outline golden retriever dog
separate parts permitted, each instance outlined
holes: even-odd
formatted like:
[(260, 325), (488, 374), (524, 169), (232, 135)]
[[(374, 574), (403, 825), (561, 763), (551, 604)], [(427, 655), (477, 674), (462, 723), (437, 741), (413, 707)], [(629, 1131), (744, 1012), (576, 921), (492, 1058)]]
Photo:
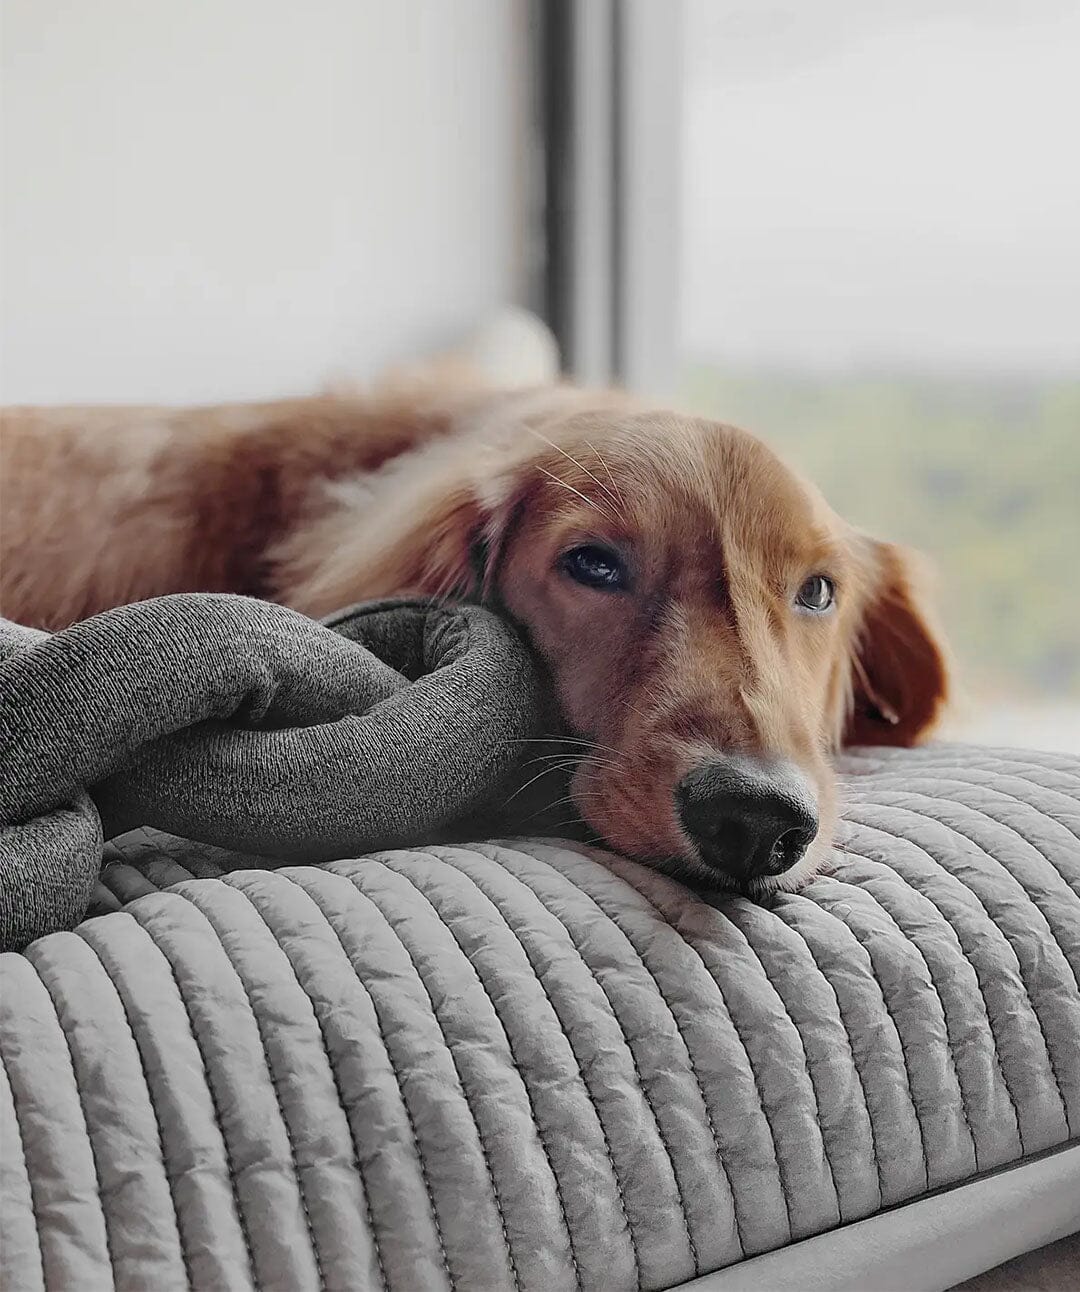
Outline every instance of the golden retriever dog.
[(853, 530), (761, 441), (732, 426), (640, 406), (627, 397), (559, 387), (507, 392), (427, 389), (378, 397), (338, 396), (211, 408), (18, 409), (7, 412), (0, 437), (0, 609), (10, 619), (55, 628), (119, 603), (185, 590), (233, 591), (273, 599), (313, 615), (389, 593), (482, 599), (512, 617), (545, 662), (577, 758), (570, 788), (576, 811), (595, 835), (619, 851), (690, 878), (752, 891), (794, 887), (825, 858), (837, 813), (831, 754), (846, 744), (911, 745), (931, 729), (947, 696), (946, 658), (906, 553)]

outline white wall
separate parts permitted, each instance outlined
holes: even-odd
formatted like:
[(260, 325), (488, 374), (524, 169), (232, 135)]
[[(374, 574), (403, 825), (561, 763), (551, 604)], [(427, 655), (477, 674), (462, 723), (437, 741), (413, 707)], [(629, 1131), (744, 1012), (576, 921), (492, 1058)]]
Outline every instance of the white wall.
[(525, 292), (524, 181), (526, 126), (524, 0), (2, 0), (2, 197), (0, 205), (0, 390), (6, 402), (213, 400), (305, 391), (332, 377), (368, 374), (385, 364), (452, 339), (500, 303), (521, 301)]

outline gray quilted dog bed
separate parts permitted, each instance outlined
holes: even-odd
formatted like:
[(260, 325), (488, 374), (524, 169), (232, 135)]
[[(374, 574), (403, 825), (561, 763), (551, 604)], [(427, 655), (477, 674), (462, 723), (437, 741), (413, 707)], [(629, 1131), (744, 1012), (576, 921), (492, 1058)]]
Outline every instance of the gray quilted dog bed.
[(21, 1289), (523, 1289), (801, 1288), (941, 1287), (1080, 1225), (1080, 759), (943, 745), (916, 752), (857, 752), (844, 763), (845, 826), (827, 873), (768, 904), (690, 891), (646, 867), (556, 839), (397, 847), (355, 860), (240, 871), (213, 849), (142, 829), (108, 846), (97, 917), (0, 959), (1, 1247), (5, 1286)]

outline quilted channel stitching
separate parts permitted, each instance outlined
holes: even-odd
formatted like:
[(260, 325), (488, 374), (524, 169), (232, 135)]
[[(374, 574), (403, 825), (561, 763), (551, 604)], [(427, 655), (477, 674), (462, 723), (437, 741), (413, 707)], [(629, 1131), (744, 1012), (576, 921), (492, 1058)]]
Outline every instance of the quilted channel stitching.
[(244, 1242), (253, 1286), (258, 1286), (258, 1275), (255, 1263), (254, 1252), (245, 1212), (238, 1185), (235, 1163), (207, 1059), (204, 1045), (182, 989), (171, 956), (164, 946), (154, 938), (152, 930), (147, 928), (142, 917), (144, 913), (136, 906), (129, 911), (140, 923), (156, 946), (168, 968), (191, 1035), (202, 1064), (204, 1084), (213, 1109), (215, 1123), (220, 1134), (237, 1220)]
[[(567, 1039), (574, 1057), (583, 1089), (594, 1110), (605, 1148), (605, 1154), (609, 1163), (629, 1241), (633, 1250), (638, 1287), (641, 1288), (641, 1263), (634, 1228), (629, 1218), (624, 1189), (614, 1157), (604, 1120), (588, 1081), (585, 1077), (581, 1063), (568, 1038)], [(474, 884), (477, 890), (487, 897), (499, 914), (508, 930), (516, 939), (534, 972), (537, 982), (551, 1006), (553, 1014), (556, 1018), (560, 1016), (541, 974), (536, 968), (527, 948), (514, 927), (506, 917), (501, 905), (487, 890), (465, 871), (444, 856), (433, 851), (420, 853), (410, 849), (410, 856), (425, 856), (450, 866)], [(644, 1096), (649, 1105), (655, 1121), (656, 1116), (655, 1109), (645, 1090), (644, 1085), (624, 1029), (613, 1006), (611, 1006), (611, 1014), (622, 1033)], [(579, 1288), (581, 1284), (581, 1275), (571, 1228), (568, 1223), (564, 1205), (563, 1210), (563, 1219), (570, 1245), (570, 1251), (574, 1267), (577, 1274)], [(690, 1233), (681, 1189), (679, 1189), (679, 1198), (683, 1213), (683, 1220), (691, 1250), (694, 1256), (696, 1268), (700, 1269), (695, 1245)], [(571, 943), (578, 954), (579, 960), (604, 994), (610, 1006), (610, 999), (593, 971), (581, 955), (571, 935)], [(675, 1167), (670, 1148), (664, 1137), (664, 1134), (658, 1123), (657, 1131), (672, 1165), (673, 1176), (678, 1189), (678, 1181)], [(545, 1150), (561, 1201), (562, 1195), (557, 1173), (550, 1158), (550, 1153), (545, 1144)], [(539, 1134), (540, 1123), (536, 1115), (531, 1095), (528, 1091), (528, 1083), (524, 1082), (529, 1097), (530, 1107)], [(411, 876), (406, 875), (401, 871), (397, 871), (406, 878), (419, 890)], [(452, 926), (444, 920), (444, 922), (457, 939)], [(497, 1009), (492, 999), (492, 1007), (497, 1013)], [(491, 1000), (485, 984), (481, 983)], [(441, 912), (437, 912), (443, 920)], [(427, 894), (421, 894), (426, 898)], [(542, 1141), (546, 1137), (541, 1136)]]
[[(424, 987), (431, 1009), (455, 1068), (463, 1097), (471, 1112), (497, 1211), (509, 1265), (516, 1288), (521, 1289), (520, 1276), (509, 1239), (502, 1199), (496, 1183), (488, 1146), (478, 1118), (475, 1114), (467, 1085), (462, 1076), (454, 1049), (447, 1037), (425, 979), (413, 956), (411, 948), (399, 932), (395, 923), (372, 894), (361, 887), (354, 876), (348, 876), (354, 887), (377, 908), (390, 929), (394, 932), (412, 964), (418, 980)], [(410, 878), (388, 862), (384, 856), (379, 859), (384, 868), (407, 880), (412, 888), (420, 894), (457, 942), (456, 935), (427, 896), (413, 882)], [(478, 982), (491, 1004), (494, 1016), (498, 1021), (509, 1052), (513, 1056), (513, 1049), (501, 1017), (481, 976), (469, 961)], [(564, 1224), (568, 1236), (575, 1271), (579, 1270), (557, 1176), (552, 1168)], [(532, 1110), (532, 1100), (522, 1074), (522, 1082)], [(536, 1120), (533, 1110), (534, 1125)], [(544, 1150), (547, 1157), (546, 1144)]]
[[(657, 1113), (655, 1105), (643, 1078), (630, 1039), (606, 988), (580, 951), (571, 933), (567, 930), (579, 962), (597, 985), (608, 1004), (611, 1016), (621, 1033), (640, 1088), (656, 1127), (657, 1133), (670, 1163), (688, 1243), (694, 1262), (696, 1275), (701, 1273), (701, 1265), (697, 1247), (692, 1235), (676, 1159)], [(575, 1059), (585, 1092), (594, 1108), (604, 1141), (606, 1154), (612, 1170), (629, 1239), (633, 1248), (639, 1288), (641, 1284), (641, 1265), (633, 1226), (629, 1219), (624, 1190), (602, 1115), (576, 1054)], [(541, 973), (536, 967), (522, 939), (506, 916), (500, 903), (490, 895), (484, 887), (448, 857), (434, 851), (421, 854), (451, 867), (470, 881), (497, 909), (506, 927), (517, 940), (555, 1014), (559, 1016)]]
[[(255, 897), (230, 876), (224, 878), (232, 887), (243, 894), (277, 942), (291, 969), (299, 989), (309, 1001), (340, 1108), (345, 1112), (348, 1106), (341, 1086), (339, 1074), (331, 1053), (324, 1023), (316, 1004), (304, 987), (291, 955), (270, 923)], [(385, 1290), (389, 1285), (378, 1233), (371, 1209), (370, 1194), (351, 1121), (346, 1115), (346, 1123), (349, 1127), (352, 1150), (351, 1164), (356, 1171), (364, 1199), (366, 1217), (381, 1278), (381, 1285)]]
[(27, 1195), (34, 1224), (35, 1243), (40, 1265), (43, 1289), (48, 1286), (44, 1251), (40, 1239), (42, 1229), (34, 1186), (34, 1180), (27, 1167), (26, 1142), (18, 1109), (18, 1103), (7, 1066), (7, 1062), (2, 1048), (0, 1048), (0, 1066), (11, 1104), (16, 1129), (19, 1139), (20, 1157), (27, 1188)]
[[(748, 950), (761, 966), (765, 979), (792, 1025), (793, 1031), (797, 1038), (809, 1087), (815, 1098), (815, 1104), (820, 1111), (819, 1094), (805, 1047), (805, 1038), (792, 1016), (787, 1004), (771, 979), (767, 968), (757, 948), (742, 928), (731, 921), (732, 926), (742, 938)], [(688, 946), (692, 947), (704, 969), (722, 993), (718, 980), (693, 940), (677, 929), (663, 909), (637, 881), (637, 877), (620, 866), (618, 872), (619, 878), (631, 886), (669, 927), (674, 929)], [(840, 1208), (835, 1171), (829, 1153), (826, 1137), (822, 1131), (821, 1140), (823, 1153), (829, 1170), (838, 1212)], [(872, 1120), (867, 1109), (867, 1118), (873, 1135)], [(846, 1028), (838, 1007), (838, 1012), (846, 1033)], [(738, 1032), (733, 1018), (732, 1027)], [(777, 1159), (778, 1177), (780, 1172)], [(822, 973), (823, 978), (828, 981), (827, 977)]]
[[(837, 1185), (835, 1169), (829, 1151), (828, 1139), (821, 1125), (821, 1107), (819, 1086), (814, 1074), (803, 1034), (791, 1013), (788, 1003), (773, 981), (763, 958), (754, 942), (741, 927), (732, 921), (733, 926), (743, 938), (748, 950), (761, 966), (765, 981), (774, 994), (791, 1024), (794, 1035), (797, 1039), (800, 1053), (810, 1089), (814, 1097), (818, 1125), (821, 1132), (822, 1149), (829, 1172), (838, 1214), (841, 1212), (839, 1191)], [(630, 881), (640, 894), (641, 889)], [(689, 943), (690, 939), (683, 937)]]
[[(791, 1226), (789, 1197), (779, 1162), (774, 1131), (763, 1102), (758, 1075), (746, 1049), (745, 1041), (731, 1014), (722, 988), (705, 963), (701, 961), (706, 974), (716, 983), (718, 994), (726, 1012), (734, 1034), (739, 1041), (756, 1089), (760, 1109), (773, 1146), (773, 1161), (787, 1212), (789, 1235)], [(619, 920), (615, 919), (597, 898), (564, 872), (553, 866), (538, 855), (533, 854), (530, 859), (541, 861), (556, 873), (569, 882), (618, 928), (634, 951), (638, 961), (654, 982), (658, 995), (662, 999), (672, 1018), (680, 1035), (682, 1031), (672, 1005), (668, 1000), (635, 940)], [(691, 1067), (705, 1105), (708, 1110), (708, 1099), (688, 1042), (683, 1035), (683, 1040)], [(640, 894), (656, 914), (660, 914), (646, 894)], [(736, 1226), (738, 1230), (737, 1209), (733, 1193), (733, 1206), (736, 1216)], [(710, 1127), (716, 1139), (715, 1127), (710, 1113)], [(719, 1160), (723, 1163), (723, 1157), (717, 1144)], [(740, 1249), (743, 1250), (741, 1232), (739, 1236)], [(700, 961), (700, 954), (693, 948)]]
[[(842, 921), (867, 955), (874, 977), (878, 984), (885, 1013), (892, 1022), (903, 1059), (908, 1091), (919, 1132), (919, 1142), (927, 1188), (933, 1187), (940, 1182), (935, 1180), (927, 1152), (924, 1110), (920, 1106), (912, 1073), (912, 1064), (904, 1029), (899, 1025), (875, 962), (871, 938), (862, 936), (859, 931), (846, 921)], [(927, 971), (932, 989), (940, 1004), (941, 999), (924, 957), (909, 939), (905, 939), (918, 953)], [(949, 1058), (951, 1068), (963, 1101), (962, 1089), (950, 1051)], [(878, 903), (873, 893), (864, 889), (887, 918), (892, 919), (888, 911)], [(834, 914), (830, 908), (833, 904), (820, 899), (821, 906), (828, 914)], [(942, 1013), (947, 1025), (947, 1018), (942, 1004)], [(972, 1138), (972, 1149), (974, 1154), (974, 1142)]]
[[(678, 1020), (671, 1005), (668, 1001), (655, 977), (632, 942), (620, 927), (620, 931), (634, 949), (640, 963), (655, 985), (658, 995), (668, 1009), (675, 1026), (677, 1035), (682, 1042), (690, 1069), (696, 1083), (718, 1163), (725, 1179), (732, 1206), (732, 1215), (740, 1256), (746, 1255), (740, 1225), (738, 1203), (724, 1156), (720, 1148), (719, 1139), (707, 1096), (695, 1063), (690, 1045), (678, 1024)], [(555, 867), (549, 865), (550, 871), (571, 883), (578, 892), (594, 900), (564, 872)], [(506, 872), (519, 884), (530, 892), (536, 901), (540, 901), (539, 895), (519, 876)], [(496, 851), (511, 852), (515, 851), (502, 844), (484, 845)], [(542, 860), (530, 854), (517, 854), (531, 860)], [(581, 956), (592, 977), (596, 980), (596, 975)], [(573, 934), (567, 929), (568, 934), (573, 942)], [(737, 1030), (732, 1022), (733, 1031)], [(574, 942), (575, 949), (580, 951)]]
[[(928, 894), (909, 877), (889, 868), (875, 857), (854, 849), (848, 841), (838, 852), (855, 857), (871, 865), (887, 869), (932, 906), (942, 919), (943, 924), (955, 937), (960, 954), (971, 969), (980, 993), (994, 1065), (1012, 1109), (1015, 1130), (1021, 1156), (1026, 1155), (1018, 1106), (1002, 1061), (997, 1039), (978, 966), (968, 955), (954, 924)], [(956, 1072), (964, 1117), (972, 1136), (972, 1144), (978, 1170), (978, 1150), (969, 1113), (964, 1084), (950, 1044), (950, 1057)], [(949, 1015), (929, 963), (923, 955), (930, 977), (942, 1006), (947, 1028)], [(898, 925), (909, 941), (914, 941), (909, 934)]]
[[(175, 1182), (167, 1160), (162, 1127), (156, 1102), (150, 1096), (149, 1101), (157, 1134), (157, 1144), (163, 1173), (168, 1185), (179, 1248), (184, 1267), (186, 1280), (189, 1288), (193, 1286), (190, 1258), (185, 1239), (175, 1192)], [(147, 1091), (152, 1089), (143, 1051), (135, 1032), (123, 995), (113, 975), (94, 942), (87, 937), (84, 928), (79, 928), (78, 933), (101, 965), (102, 969), (115, 993), (138, 1059)]]
[[(1073, 976), (1073, 982), (1080, 991), (1080, 984), (1072, 958), (1058, 935), (1058, 921), (1044, 910), (1046, 896), (1024, 882), (1023, 871), (1017, 873), (1004, 859), (989, 851), (987, 846), (956, 824), (921, 807), (906, 803), (890, 803), (881, 805), (902, 812), (906, 811), (928, 821), (934, 822), (979, 850), (988, 860), (992, 861), (1021, 887), (1032, 904), (1042, 916), (1049, 932), (1060, 951)], [(1015, 836), (1031, 854), (1036, 863), (1045, 861), (1071, 898), (1074, 894), (1071, 883), (1048, 854), (1009, 823), (992, 816), (983, 810), (961, 800), (953, 800), (953, 804), (966, 809), (983, 820)], [(924, 802), (933, 800), (919, 794), (918, 799)]]
[(72, 1084), (82, 1116), (84, 1133), (89, 1146), (97, 1184), (98, 1202), (101, 1209), (107, 1253), (111, 1268), (115, 1271), (116, 1263), (109, 1214), (106, 1206), (99, 1161), (99, 1148), (91, 1134), (82, 1088), (79, 1082), (71, 1040), (60, 1016), (60, 1012), (55, 996), (34, 962), (28, 956), (27, 961), (48, 995), (53, 1007), (59, 1032), (63, 1035), (71, 1067)]
[[(401, 1074), (388, 1041), (378, 1005), (358, 972), (357, 980), (368, 997), (387, 1059), (397, 1082), (402, 1108), (408, 1124), (415, 1157), (428, 1200), (439, 1249), (442, 1266), (451, 1289), (456, 1286), (449, 1264), (447, 1249), (428, 1171), (414, 1117), (406, 1096)], [(321, 902), (317, 885), (309, 885), (295, 872), (287, 877), (305, 891), (318, 908), (335, 935), (344, 954), (352, 965), (353, 961), (332, 915)], [(350, 885), (365, 899), (365, 894), (354, 885)]]
[(831, 993), (836, 1006), (836, 1015), (845, 1034), (853, 1071), (858, 1083), (869, 1130), (871, 1151), (877, 1180), (879, 1207), (884, 1196), (883, 1176), (877, 1141), (876, 1123), (867, 1094), (864, 1075), (852, 1040), (850, 1028), (834, 983), (817, 958), (813, 946), (799, 928), (794, 927), (785, 920), (785, 925), (801, 939), (816, 970)]
[[(946, 1048), (948, 1063), (955, 1079), (960, 1101), (960, 1106), (972, 1150), (976, 1173), (980, 1170), (978, 1145), (970, 1115), (967, 1092), (954, 1051), (950, 1014), (929, 960), (919, 943), (900, 922), (891, 906), (885, 903), (872, 885), (875, 876), (871, 875), (870, 882), (859, 884), (863, 891), (867, 892), (889, 917), (893, 925), (918, 954), (926, 969), (928, 981), (939, 1003), (948, 1041)], [(838, 848), (843, 855), (856, 857), (877, 868), (882, 864), (849, 847)], [(995, 1046), (993, 1051), (996, 1068), (1001, 1071), (1000, 1060)], [(902, 882), (907, 883), (906, 878), (897, 872), (892, 871)], [(1017, 1131), (1022, 1153), (1023, 1149), (1017, 1122)], [(1008, 1094), (1008, 1089), (1002, 1072), (1002, 1080)], [(908, 884), (913, 892), (920, 891)], [(943, 920), (947, 928), (953, 927)]]
[[(977, 780), (961, 774), (960, 770), (951, 769), (951, 774), (933, 778), (910, 775), (875, 773), (874, 782), (894, 781), (902, 786), (902, 790), (890, 792), (913, 792), (922, 795), (921, 783), (927, 783), (933, 788), (958, 788), (962, 786), (982, 791), (988, 796), (1004, 800), (1026, 810), (1037, 807), (1042, 818), (1054, 822), (1080, 842), (1080, 834), (1067, 820), (1049, 810), (1044, 803), (1034, 803), (1004, 789), (1001, 782), (1004, 778)], [(1080, 817), (1080, 813), (1074, 800), (1062, 792), (1019, 777), (1010, 777), (1062, 800), (1071, 809), (1070, 816)], [(1010, 824), (979, 808), (967, 798), (956, 797), (952, 801), (979, 812), (995, 823), (1004, 826)], [(1041, 846), (1013, 826), (1012, 829), (1041, 854)], [(931, 793), (924, 796), (932, 800), (935, 796)]]
[[(1039, 1009), (1029, 987), (1022, 959), (1017, 955), (1018, 974), (1031, 1008), (1032, 1014), (1041, 1033), (1046, 1054), (1048, 1067), (1056, 1089), (1065, 1123), (1070, 1135), (1073, 1134), (1068, 1107), (1061, 1084), (1053, 1053)], [(881, 826), (860, 822), (862, 828), (873, 830), (895, 839), (901, 839), (912, 844), (937, 866), (942, 866), (939, 861), (916, 841), (897, 835)], [(965, 879), (949, 870), (948, 873), (962, 884), (976, 899), (985, 912), (990, 923), (1000, 930), (1003, 937), (1012, 945), (1012, 941), (986, 908), (980, 896)], [(1020, 887), (1024, 888), (1008, 868), (1001, 864), (976, 841), (969, 838), (961, 831), (953, 829), (952, 832), (972, 845), (986, 858), (997, 863)], [(913, 809), (908, 809), (913, 815), (917, 815), (950, 829), (948, 823), (941, 822), (932, 816)], [(1045, 920), (1045, 914), (1040, 911)], [(1058, 943), (1055, 935), (1054, 942)]]
[[(979, 959), (973, 958), (966, 947), (955, 922), (934, 898), (908, 875), (903, 875), (904, 881), (932, 904), (956, 935), (962, 953), (972, 968), (981, 996), (996, 1065), (1013, 1111), (1017, 1136), (1022, 1156), (1026, 1155), (1020, 1110), (1009, 1080), (1008, 1072), (1000, 1051), (998, 1028), (999, 1024), (987, 998)], [(914, 847), (941, 873), (960, 886), (974, 901), (986, 919), (1001, 935), (1004, 940), (1009, 941), (995, 923), (978, 894), (950, 871), (942, 867), (935, 857), (915, 841), (904, 838), (904, 842)], [(882, 828), (858, 822), (860, 829), (880, 833), (894, 839), (901, 839)], [(863, 859), (874, 862), (879, 860), (864, 853), (855, 853)], [(849, 844), (845, 844), (845, 851), (853, 851)], [(1029, 996), (1032, 1012), (1036, 1012)]]
[[(789, 1232), (791, 1235), (791, 1196), (777, 1146), (775, 1131), (762, 1093), (758, 1069), (751, 1058), (742, 1032), (730, 1008), (722, 985), (717, 977), (704, 962), (697, 948), (693, 948), (705, 970), (717, 985), (718, 992), (734, 1032), (746, 1057), (747, 1065), (751, 1073), (763, 1117), (768, 1127), (777, 1177), (784, 1200)], [(605, 911), (608, 916), (624, 934), (634, 947), (636, 954), (656, 981), (635, 941), (619, 921)], [(647, 894), (640, 893), (643, 898), (657, 915), (663, 918), (655, 904)], [(671, 1006), (657, 983), (657, 988), (670, 1010)], [(603, 910), (603, 905), (597, 900), (597, 905)]]

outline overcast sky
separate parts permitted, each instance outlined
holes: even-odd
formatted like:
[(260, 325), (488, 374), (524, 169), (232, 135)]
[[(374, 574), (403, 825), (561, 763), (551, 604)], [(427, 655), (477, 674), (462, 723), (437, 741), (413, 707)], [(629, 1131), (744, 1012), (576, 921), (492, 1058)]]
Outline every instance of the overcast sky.
[(684, 345), (689, 354), (737, 364), (758, 363), (833, 368), (864, 365), (1080, 375), (1080, 0), (687, 0), (684, 271)]

